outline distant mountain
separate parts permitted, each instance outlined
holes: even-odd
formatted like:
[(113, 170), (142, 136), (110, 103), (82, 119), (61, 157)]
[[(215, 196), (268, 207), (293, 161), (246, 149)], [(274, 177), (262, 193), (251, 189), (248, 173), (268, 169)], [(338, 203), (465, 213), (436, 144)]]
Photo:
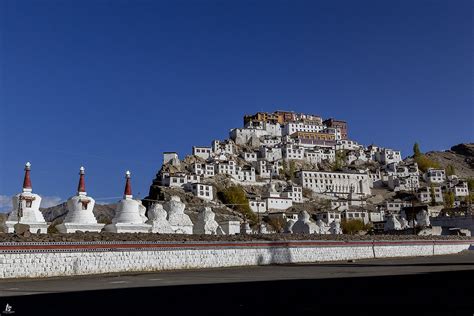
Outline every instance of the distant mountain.
[[(52, 207), (46, 208), (40, 208), (41, 212), (42, 212), (44, 217), (47, 222), (54, 222), (58, 223), (62, 222), (64, 217), (66, 216), (67, 210), (67, 203), (65, 202), (58, 205)], [(99, 204), (95, 204), (93, 212), (99, 223), (109, 223), (113, 217), (115, 213), (115, 209), (116, 205), (114, 204), (104, 204), (106, 205)]]
[(426, 153), (426, 157), (427, 156), (434, 161), (438, 162), (442, 168), (446, 168), (448, 165), (452, 165), (454, 167), (456, 175), (461, 178), (474, 178), (474, 143), (468, 143), (466, 144), (460, 144), (453, 146), (450, 150), (442, 151), (431, 151)]

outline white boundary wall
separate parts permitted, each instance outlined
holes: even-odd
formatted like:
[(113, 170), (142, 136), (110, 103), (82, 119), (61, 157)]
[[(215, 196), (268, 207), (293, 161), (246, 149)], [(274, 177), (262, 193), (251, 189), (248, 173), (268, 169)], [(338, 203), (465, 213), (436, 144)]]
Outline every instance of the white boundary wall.
[(108, 244), (106, 248), (94, 248), (93, 243), (89, 243), (87, 249), (78, 243), (71, 243), (74, 247), (67, 247), (67, 242), (50, 246), (41, 246), (36, 243), (36, 249), (21, 249), (15, 246), (11, 246), (7, 249), (0, 243), (0, 278), (30, 278), (95, 274), (123, 272), (155, 271), (197, 268), (207, 268), (262, 265), (288, 263), (319, 262), (357, 259), (374, 258), (441, 255), (442, 254), (452, 254), (472, 248), (473, 241), (450, 241), (435, 242), (431, 241), (375, 242), (368, 241), (362, 242), (305, 242), (294, 241), (290, 242), (220, 243), (206, 243), (178, 244), (147, 244), (151, 248), (145, 249), (138, 244), (128, 249), (119, 248), (125, 244)]

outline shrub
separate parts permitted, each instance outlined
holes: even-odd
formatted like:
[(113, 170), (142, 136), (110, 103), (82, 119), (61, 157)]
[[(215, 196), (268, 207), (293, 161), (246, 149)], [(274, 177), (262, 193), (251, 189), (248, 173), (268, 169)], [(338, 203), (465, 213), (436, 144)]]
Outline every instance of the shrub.
[(355, 234), (361, 231), (366, 231), (370, 230), (371, 227), (368, 223), (367, 225), (363, 223), (363, 221), (357, 219), (349, 220), (345, 220), (345, 219), (341, 221), (341, 227), (344, 234)]
[(268, 220), (268, 224), (278, 233), (283, 232), (286, 222), (283, 218), (279, 217), (275, 218), (271, 218)]
[(253, 223), (257, 222), (257, 217), (255, 213), (250, 209), (249, 202), (246, 196), (245, 192), (241, 186), (232, 186), (218, 192), (217, 196), (224, 204), (228, 204), (230, 208), (231, 208), (240, 213), (248, 220)]

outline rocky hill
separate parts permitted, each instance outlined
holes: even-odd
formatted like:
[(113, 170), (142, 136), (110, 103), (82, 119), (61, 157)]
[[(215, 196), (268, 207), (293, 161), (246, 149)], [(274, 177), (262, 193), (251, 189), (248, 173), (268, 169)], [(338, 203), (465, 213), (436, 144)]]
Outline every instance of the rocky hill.
[(474, 178), (474, 143), (468, 143), (466, 144), (460, 144), (453, 146), (450, 150), (442, 151), (431, 151), (426, 153), (426, 156), (432, 160), (438, 162), (442, 168), (446, 168), (448, 165), (452, 165), (455, 170), (455, 174), (461, 178)]

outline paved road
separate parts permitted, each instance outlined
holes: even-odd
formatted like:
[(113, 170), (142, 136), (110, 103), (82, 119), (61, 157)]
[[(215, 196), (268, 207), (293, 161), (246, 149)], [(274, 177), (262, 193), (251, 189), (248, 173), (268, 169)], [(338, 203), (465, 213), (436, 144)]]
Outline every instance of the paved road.
[[(196, 312), (200, 308), (205, 309), (204, 302), (217, 311), (231, 310), (246, 314), (274, 312), (315, 311), (329, 310), (333, 307), (340, 309), (361, 305), (361, 314), (379, 313), (382, 305), (393, 304), (393, 311), (410, 307), (409, 311), (430, 311), (431, 315), (441, 312), (445, 315), (455, 311), (463, 315), (474, 315), (474, 251), (469, 251), (458, 255), (396, 259), (361, 260), (354, 262), (284, 265), (201, 270), (175, 271), (121, 275), (110, 275), (38, 280), (16, 280), (0, 281), (0, 309), (7, 303), (13, 305), (19, 315), (29, 315), (37, 310), (36, 305), (50, 308), (48, 315), (62, 315), (71, 307), (85, 315), (102, 314), (130, 315), (158, 308), (162, 311)], [(351, 308), (345, 310), (358, 314)]]

